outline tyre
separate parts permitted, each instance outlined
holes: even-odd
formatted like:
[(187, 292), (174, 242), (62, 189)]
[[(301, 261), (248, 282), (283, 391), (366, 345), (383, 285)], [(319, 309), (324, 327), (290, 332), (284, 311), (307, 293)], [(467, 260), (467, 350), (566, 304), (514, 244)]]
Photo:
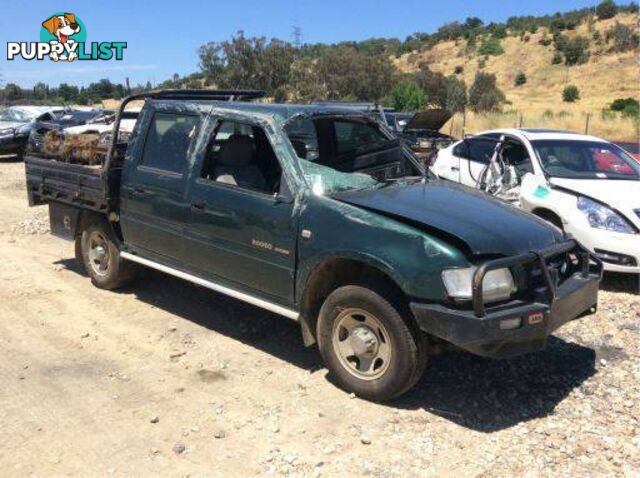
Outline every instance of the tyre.
[(85, 229), (80, 237), (80, 252), (82, 260), (82, 265), (96, 287), (109, 290), (117, 289), (126, 285), (133, 279), (135, 270), (134, 265), (124, 260), (120, 257), (118, 245), (110, 229), (106, 225), (99, 223), (93, 223)]
[(317, 326), (317, 338), (320, 352), (335, 382), (343, 389), (365, 399), (376, 401), (384, 401), (392, 399), (402, 394), (414, 385), (420, 377), (426, 364), (427, 352), (427, 343), (422, 334), (416, 332), (403, 318), (396, 307), (375, 291), (359, 286), (343, 286), (332, 292), (327, 298), (321, 308)]

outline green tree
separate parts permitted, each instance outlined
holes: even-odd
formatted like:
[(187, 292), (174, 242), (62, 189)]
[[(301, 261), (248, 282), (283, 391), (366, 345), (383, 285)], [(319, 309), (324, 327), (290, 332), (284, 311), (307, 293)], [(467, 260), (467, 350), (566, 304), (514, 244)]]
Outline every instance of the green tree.
[(516, 74), (514, 81), (514, 86), (519, 86), (523, 85), (527, 83), (527, 78), (524, 72), (521, 71)]
[(469, 105), (471, 109), (477, 112), (482, 112), (499, 111), (506, 99), (504, 93), (498, 88), (495, 75), (478, 71), (469, 92)]
[(418, 86), (416, 82), (411, 80), (403, 80), (396, 84), (391, 93), (392, 104), (394, 108), (399, 111), (417, 111), (424, 108), (426, 101), (426, 97), (422, 89)]
[(504, 50), (498, 38), (491, 36), (484, 39), (478, 50), (481, 55), (490, 55), (497, 56), (503, 54)]
[(566, 41), (566, 43), (563, 48), (563, 51), (565, 59), (565, 64), (570, 66), (573, 65), (582, 64), (587, 62), (589, 57), (588, 47), (589, 41), (584, 37), (578, 35)]
[(6, 83), (4, 90), (4, 95), (6, 99), (10, 101), (17, 100), (23, 98), (23, 92), (21, 88), (17, 84), (13, 83)]
[(456, 78), (454, 75), (450, 75), (447, 79), (446, 90), (446, 99), (444, 107), (447, 111), (454, 112), (462, 112), (467, 104), (467, 89), (464, 80)]
[(618, 12), (618, 8), (613, 0), (605, 0), (596, 6), (596, 12), (599, 20), (608, 19), (614, 17)]
[(580, 95), (579, 90), (575, 85), (567, 85), (563, 90), (562, 95), (563, 101), (566, 102), (574, 102), (580, 99)]

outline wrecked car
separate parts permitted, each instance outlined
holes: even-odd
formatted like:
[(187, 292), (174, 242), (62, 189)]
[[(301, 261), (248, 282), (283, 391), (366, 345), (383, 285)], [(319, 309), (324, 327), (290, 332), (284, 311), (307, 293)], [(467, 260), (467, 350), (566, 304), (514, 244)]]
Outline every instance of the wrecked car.
[(12, 106), (0, 111), (0, 155), (8, 155), (10, 154), (17, 155), (20, 160), (25, 152), (30, 132), (34, 129), (37, 123), (45, 121), (54, 121), (68, 110), (64, 107), (50, 106)]
[(452, 113), (442, 109), (430, 109), (414, 113), (385, 112), (384, 115), (386, 123), (392, 131), (406, 142), (418, 157), (428, 165), (438, 151), (447, 147), (456, 140), (451, 136), (439, 131), (452, 118)]
[(525, 210), (535, 214), (573, 236), (603, 261), (605, 270), (636, 274), (640, 273), (640, 165), (625, 151), (614, 144), (596, 137), (562, 131), (539, 129), (508, 129), (484, 132), (461, 141), (440, 152), (431, 169), (439, 177), (480, 189)]
[(123, 156), (114, 153), (126, 145), (117, 142), (118, 116), (109, 153), (100, 166), (72, 165), (51, 156), (25, 158), (29, 205), (49, 204), (52, 234), (75, 241), (76, 258), (95, 286), (105, 289), (121, 288), (133, 280), (138, 266), (156, 269), (299, 322), (305, 345), (317, 345), (334, 381), (345, 390), (370, 400), (389, 400), (407, 391), (419, 380), (431, 352), (446, 342), (483, 357), (504, 358), (543, 349), (550, 334), (564, 323), (595, 311), (601, 270), (600, 261), (547, 222), (466, 187), (432, 178), (407, 146), (367, 114), (332, 106), (263, 104), (248, 102), (262, 92), (167, 90), (130, 97), (122, 103), (120, 114), (131, 100), (146, 100)]

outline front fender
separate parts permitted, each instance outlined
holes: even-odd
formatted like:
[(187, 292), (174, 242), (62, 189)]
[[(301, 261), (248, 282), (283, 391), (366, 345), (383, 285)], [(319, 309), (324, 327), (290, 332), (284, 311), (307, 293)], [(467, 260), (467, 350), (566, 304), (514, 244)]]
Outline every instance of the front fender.
[(300, 212), (300, 226), (301, 236), (298, 248), (298, 267), (296, 297), (297, 304), (314, 269), (327, 260), (339, 258), (356, 260), (380, 270), (397, 284), (408, 297), (421, 299), (431, 302), (441, 302), (447, 298), (441, 279), (441, 271), (446, 268), (467, 266), (468, 262), (463, 253), (446, 241), (399, 221), (358, 207), (321, 196), (308, 196)]

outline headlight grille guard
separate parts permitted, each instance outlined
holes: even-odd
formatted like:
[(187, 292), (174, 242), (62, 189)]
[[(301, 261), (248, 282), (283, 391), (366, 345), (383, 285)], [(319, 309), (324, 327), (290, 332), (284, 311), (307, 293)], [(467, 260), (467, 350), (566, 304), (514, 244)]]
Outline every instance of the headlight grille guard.
[(591, 260), (595, 263), (595, 273), (602, 279), (603, 269), (602, 261), (574, 240), (571, 239), (538, 251), (532, 251), (528, 253), (487, 261), (479, 265), (472, 278), (472, 302), (475, 316), (480, 318), (485, 316), (485, 306), (483, 296), (483, 283), (485, 275), (491, 270), (536, 264), (540, 269), (544, 281), (546, 294), (550, 303), (554, 300), (557, 294), (557, 284), (553, 279), (547, 263), (548, 258), (565, 253), (574, 253), (579, 262), (578, 266), (584, 279), (591, 273)]

